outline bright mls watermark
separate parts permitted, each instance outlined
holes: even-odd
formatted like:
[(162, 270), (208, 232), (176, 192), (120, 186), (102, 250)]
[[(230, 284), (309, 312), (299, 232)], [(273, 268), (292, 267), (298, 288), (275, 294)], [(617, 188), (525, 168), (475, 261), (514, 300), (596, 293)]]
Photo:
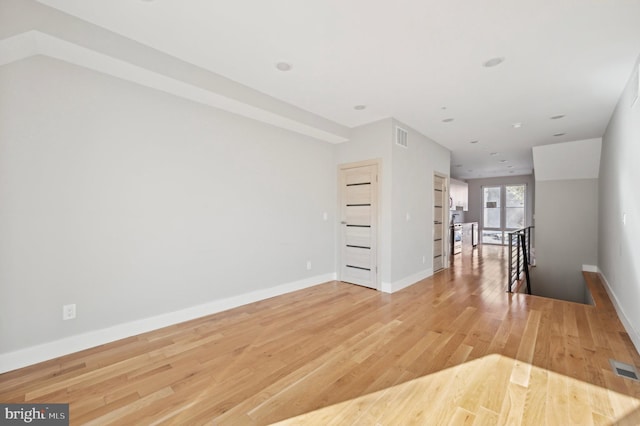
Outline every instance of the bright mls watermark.
[(0, 425), (26, 425), (24, 424), (43, 426), (56, 426), (69, 425), (69, 404), (6, 404), (0, 403)]

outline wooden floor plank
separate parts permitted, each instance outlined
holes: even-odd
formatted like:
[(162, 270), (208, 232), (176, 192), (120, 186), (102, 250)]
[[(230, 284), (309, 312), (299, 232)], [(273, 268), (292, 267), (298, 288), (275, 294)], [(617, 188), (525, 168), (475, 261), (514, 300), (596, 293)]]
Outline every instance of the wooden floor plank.
[(503, 248), (484, 246), (463, 257), (456, 256), (450, 268), (392, 295), (341, 282), (330, 282), (98, 347), (0, 375), (0, 402), (69, 402), (72, 424), (267, 424), (280, 421), (284, 424), (520, 424), (637, 424), (640, 419), (640, 384), (614, 375), (608, 363), (611, 357), (640, 367), (640, 358), (618, 318), (598, 275), (585, 272), (585, 279), (596, 305), (591, 306), (504, 292), (506, 258)]

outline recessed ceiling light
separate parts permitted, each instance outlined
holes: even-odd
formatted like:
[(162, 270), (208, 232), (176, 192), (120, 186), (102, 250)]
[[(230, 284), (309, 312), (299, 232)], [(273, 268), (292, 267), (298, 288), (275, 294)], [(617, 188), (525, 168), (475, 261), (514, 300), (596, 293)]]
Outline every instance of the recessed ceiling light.
[(565, 117), (566, 116), (562, 114), (560, 115), (555, 115), (551, 117), (550, 118), (550, 119), (555, 120), (560, 119)]
[(453, 167), (459, 168), (463, 166), (462, 164), (457, 164)]
[(515, 166), (512, 165), (508, 165), (507, 168), (512, 168)]
[(512, 174), (515, 172), (513, 171), (508, 172), (511, 174)]
[(473, 170), (472, 169), (468, 169), (467, 172), (472, 172)]
[(356, 110), (362, 110), (366, 109), (366, 105), (355, 105), (354, 108)]
[(442, 106), (441, 109), (441, 110), (445, 110), (448, 108), (446, 106)]
[(476, 144), (480, 141), (476, 140), (473, 140), (469, 142), (472, 144)]
[(292, 65), (290, 63), (284, 62), (280, 62), (276, 63), (276, 68), (279, 70), (284, 72), (289, 71), (292, 69)]
[(454, 121), (454, 118), (446, 118), (442, 120), (442, 121), (446, 123)]
[(488, 155), (495, 156), (499, 154), (500, 153), (496, 152), (492, 152)]
[(500, 160), (500, 163), (505, 163), (509, 160), (502, 159), (504, 160)]
[(566, 135), (566, 133), (557, 133), (552, 136), (557, 137), (558, 137)]
[(488, 60), (483, 63), (483, 66), (488, 68), (497, 66), (504, 62), (505, 58), (503, 57), (495, 57)]
[(517, 123), (513, 123), (512, 126), (512, 127), (518, 129), (516, 128), (520, 128), (522, 127), (522, 123), (518, 122)]

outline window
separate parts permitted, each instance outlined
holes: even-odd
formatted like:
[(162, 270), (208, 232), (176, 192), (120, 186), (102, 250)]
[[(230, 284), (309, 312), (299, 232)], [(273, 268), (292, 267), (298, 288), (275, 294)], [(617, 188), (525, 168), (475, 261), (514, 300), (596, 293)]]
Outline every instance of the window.
[(511, 230), (525, 228), (525, 205), (526, 185), (508, 185), (504, 187), (506, 196), (505, 211), (506, 209), (506, 220), (505, 229)]
[(482, 244), (504, 244), (506, 240), (506, 234), (511, 231), (526, 227), (526, 184), (514, 185), (487, 186), (482, 188), (483, 194), (483, 215)]

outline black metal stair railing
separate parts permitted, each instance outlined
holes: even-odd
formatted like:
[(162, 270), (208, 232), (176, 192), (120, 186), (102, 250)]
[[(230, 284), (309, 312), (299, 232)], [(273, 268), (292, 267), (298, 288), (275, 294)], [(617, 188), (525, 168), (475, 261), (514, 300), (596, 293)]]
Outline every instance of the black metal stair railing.
[(531, 295), (531, 285), (529, 273), (529, 267), (532, 262), (531, 246), (532, 242), (532, 231), (534, 227), (531, 226), (508, 233), (509, 249), (509, 257), (508, 288), (508, 292), (512, 292), (513, 285), (524, 278), (526, 283), (527, 293)]

